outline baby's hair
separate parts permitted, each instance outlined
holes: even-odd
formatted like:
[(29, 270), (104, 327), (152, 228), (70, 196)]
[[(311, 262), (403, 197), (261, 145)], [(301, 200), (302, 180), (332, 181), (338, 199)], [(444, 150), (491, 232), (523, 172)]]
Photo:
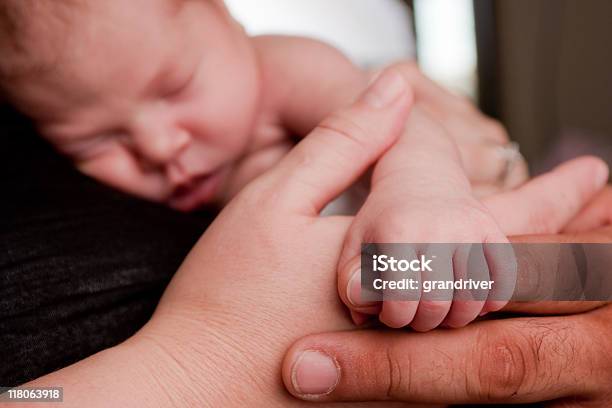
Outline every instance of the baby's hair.
[[(67, 46), (72, 27), (82, 22), (83, 10), (89, 6), (96, 5), (96, 1), (105, 2), (111, 0), (0, 0), (0, 93), (4, 82), (42, 71), (51, 70)], [(186, 0), (161, 0), (174, 8), (178, 8)], [(118, 0), (128, 2), (131, 0)]]
[(62, 46), (62, 39), (67, 37), (66, 25), (75, 7), (80, 7), (83, 2), (78, 0), (0, 0), (0, 92), (3, 87), (3, 83), (23, 76), (30, 75), (42, 69), (49, 69), (53, 64), (53, 60), (57, 58)]

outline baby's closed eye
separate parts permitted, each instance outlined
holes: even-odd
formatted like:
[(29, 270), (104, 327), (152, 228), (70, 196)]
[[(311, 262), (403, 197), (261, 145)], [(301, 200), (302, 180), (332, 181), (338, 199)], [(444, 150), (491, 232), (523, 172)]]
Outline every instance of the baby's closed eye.
[(67, 155), (76, 162), (93, 159), (99, 156), (107, 154), (118, 148), (130, 149), (130, 141), (127, 135), (117, 132), (110, 132), (93, 136), (80, 138), (69, 142), (61, 143), (57, 144), (58, 149), (63, 153)]

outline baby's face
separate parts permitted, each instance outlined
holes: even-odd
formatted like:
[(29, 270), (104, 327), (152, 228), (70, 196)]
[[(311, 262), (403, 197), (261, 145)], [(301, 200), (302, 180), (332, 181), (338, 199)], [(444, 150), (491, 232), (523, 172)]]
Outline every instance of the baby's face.
[(190, 210), (218, 198), (236, 162), (246, 151), (257, 111), (259, 94), (257, 65), (248, 39), (216, 0), (173, 1), (167, 0), (106, 0), (88, 2), (88, 10), (77, 18), (77, 27), (70, 30), (65, 53), (61, 53), (54, 68), (20, 84), (18, 104), (38, 122), (41, 131), (59, 150), (72, 158), (81, 171), (109, 185), (144, 198), (167, 203), (178, 209)]

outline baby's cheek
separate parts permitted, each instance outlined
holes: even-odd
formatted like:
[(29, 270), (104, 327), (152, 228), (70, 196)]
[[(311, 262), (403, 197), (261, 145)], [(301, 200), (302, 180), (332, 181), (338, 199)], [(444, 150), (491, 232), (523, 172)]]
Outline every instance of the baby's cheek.
[(163, 175), (152, 172), (144, 172), (137, 159), (127, 152), (117, 149), (92, 158), (79, 161), (76, 166), (80, 171), (89, 176), (104, 184), (122, 191), (128, 194), (156, 202), (164, 200), (170, 192), (164, 179)]
[(199, 103), (191, 103), (190, 106), (182, 111), (180, 122), (184, 127), (199, 144), (208, 146), (212, 149), (232, 153), (241, 151), (247, 143), (252, 130), (249, 120), (240, 115), (240, 112), (229, 109), (225, 109), (221, 106), (210, 106), (210, 102), (207, 99), (206, 106), (203, 102)]

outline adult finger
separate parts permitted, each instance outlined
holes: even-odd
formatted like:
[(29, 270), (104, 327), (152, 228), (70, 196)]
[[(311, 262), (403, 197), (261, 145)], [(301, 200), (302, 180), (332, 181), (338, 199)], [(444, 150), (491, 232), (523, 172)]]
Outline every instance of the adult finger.
[(473, 142), (458, 143), (457, 146), (459, 148), (464, 168), (469, 179), (473, 185), (487, 186), (492, 190), (507, 190), (518, 186), (524, 183), (527, 179), (528, 172), (523, 158), (517, 155), (511, 167), (509, 169), (507, 156), (510, 148), (505, 144), (500, 144), (486, 141), (477, 143)]
[(386, 69), (353, 105), (332, 115), (326, 119), (302, 141), (273, 169), (267, 173), (263, 183), (268, 183), (277, 201), (293, 210), (311, 215), (318, 214), (325, 205), (347, 188), (397, 140), (405, 124), (413, 99), (412, 93), (405, 79), (394, 69)]
[(582, 313), (597, 309), (609, 304), (611, 302), (603, 301), (541, 301), (539, 302), (511, 302), (506, 305), (503, 310), (505, 312), (510, 312), (518, 314), (532, 315), (536, 314), (541, 316), (548, 315), (560, 315)]
[(608, 167), (603, 161), (594, 157), (582, 157), (562, 164), (550, 172), (535, 178), (524, 185), (512, 191), (489, 197), (483, 200), (506, 235), (555, 233), (560, 231), (585, 204), (590, 201), (605, 184), (608, 178)]
[(421, 403), (468, 404), (477, 403), (528, 403), (575, 396), (586, 396), (606, 389), (608, 380), (600, 378), (609, 368), (600, 356), (607, 353), (604, 333), (597, 333), (597, 339), (584, 335), (585, 330), (593, 331), (582, 315), (581, 319), (576, 316), (514, 319), (480, 322), (461, 329), (423, 333), (359, 331), (317, 334), (301, 339), (290, 348), (283, 363), (283, 379), (289, 392), (301, 399), (323, 401), (354, 401), (391, 400)]
[(565, 226), (564, 231), (567, 232), (583, 232), (606, 226), (612, 224), (612, 187), (608, 186), (601, 191), (599, 193), (585, 208), (580, 211), (578, 215)]
[[(578, 234), (561, 234), (538, 236), (511, 237), (516, 258), (517, 268), (517, 283), (512, 302), (506, 305), (503, 311), (536, 315), (579, 313), (601, 307), (611, 300), (610, 289), (612, 282), (608, 272), (608, 266), (612, 261), (612, 252), (608, 249), (612, 242), (612, 228), (609, 227)], [(604, 246), (604, 242), (611, 243)]]

